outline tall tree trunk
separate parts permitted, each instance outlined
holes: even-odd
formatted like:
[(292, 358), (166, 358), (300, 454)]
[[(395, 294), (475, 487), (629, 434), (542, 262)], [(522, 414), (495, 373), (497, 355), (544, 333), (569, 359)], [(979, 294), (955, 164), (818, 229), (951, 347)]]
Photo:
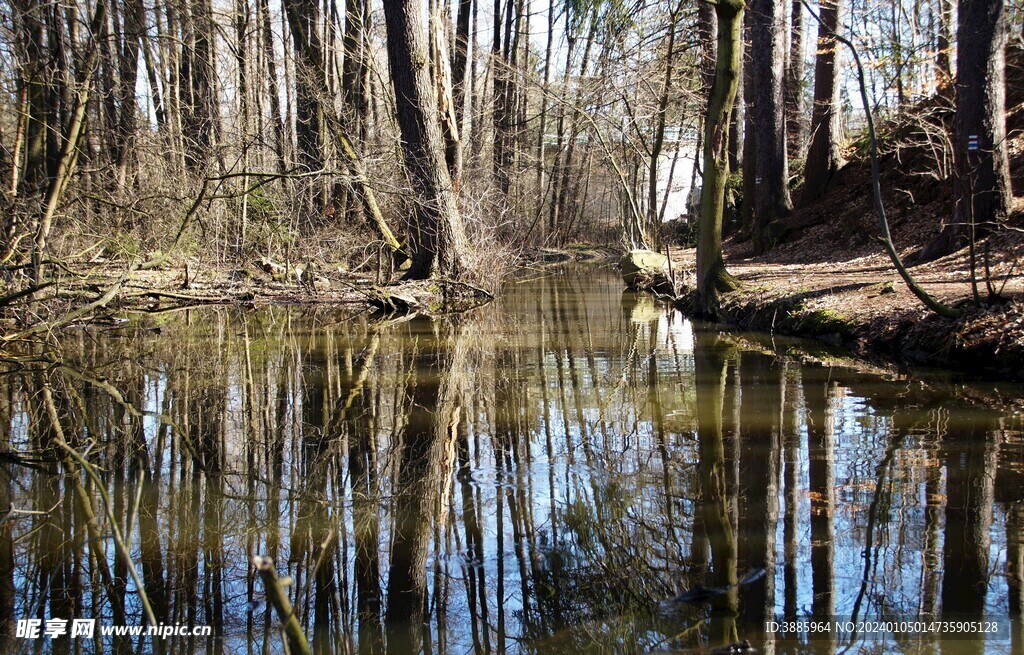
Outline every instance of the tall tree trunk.
[(390, 1), (384, 5), (390, 73), (395, 89), (396, 106), (405, 162), (409, 175), (416, 204), (414, 225), (411, 230), (413, 237), (413, 261), (407, 275), (410, 279), (423, 279), (431, 276), (436, 261), (440, 274), (451, 277), (459, 277), (467, 273), (469, 247), (445, 158), (443, 138), (437, 112), (437, 95), (430, 72), (428, 42), (421, 23), (422, 9), (420, 0)]
[[(569, 213), (567, 207), (572, 197), (569, 184), (572, 173), (575, 151), (581, 128), (580, 112), (574, 109), (580, 105), (583, 93), (583, 88), (577, 88), (570, 107), (569, 136), (559, 170), (561, 180), (557, 186), (557, 192), (553, 199), (557, 204), (557, 213), (565, 228), (568, 224)], [(599, 23), (596, 14), (591, 16), (590, 24), (582, 56), (579, 72), (581, 78), (586, 78), (593, 46), (598, 31)], [(638, 222), (642, 221), (642, 212), (636, 211), (629, 218)], [(633, 184), (629, 189), (635, 189), (637, 185)]]
[(814, 104), (812, 112), (811, 139), (805, 169), (805, 180), (801, 193), (800, 204), (808, 205), (822, 196), (842, 163), (839, 148), (840, 129), (839, 76), (837, 50), (838, 43), (835, 38), (841, 25), (842, 0), (820, 0), (818, 43), (815, 67)]
[[(341, 88), (344, 104), (341, 117), (348, 128), (348, 132), (358, 139), (365, 133), (365, 125), (368, 120), (367, 82), (367, 40), (364, 19), (367, 4), (366, 0), (347, 0), (345, 11), (345, 22), (343, 43), (344, 57), (342, 64), (342, 81)], [(360, 204), (352, 196), (347, 196), (345, 211), (354, 222), (360, 222), (363, 218)]]
[(702, 312), (713, 316), (718, 310), (718, 293), (735, 287), (736, 282), (726, 271), (722, 254), (722, 226), (725, 187), (729, 169), (728, 154), (730, 113), (735, 99), (741, 55), (743, 50), (742, 35), (744, 0), (720, 0), (715, 6), (717, 21), (717, 52), (715, 69), (705, 121), (704, 140), (704, 179), (701, 192), (701, 215), (698, 227), (696, 268), (698, 304)]
[[(522, 4), (513, 0), (506, 0), (502, 11), (502, 0), (495, 0), (494, 10), (495, 14), (492, 50), (494, 132), (493, 173), (502, 195), (507, 197), (511, 188), (515, 141), (513, 126), (515, 119), (515, 100), (517, 93), (516, 73), (518, 43), (522, 19)], [(504, 35), (502, 36), (502, 19), (504, 17)]]
[(43, 23), (39, 14), (39, 6), (27, 0), (18, 0), (14, 7), (15, 18), (19, 27), (19, 44), (23, 60), (19, 75), (21, 87), (27, 90), (27, 104), (28, 108), (25, 144), (25, 160), (23, 173), (21, 177), (23, 188), (20, 195), (36, 195), (44, 190), (48, 176), (46, 162), (47, 133), (56, 128), (51, 108), (52, 80), (52, 66), (44, 41)]
[[(340, 152), (349, 168), (355, 189), (365, 212), (383, 244), (390, 250), (398, 263), (404, 262), (405, 257), (400, 244), (386, 223), (376, 200), (376, 195), (369, 182), (369, 177), (364, 164), (356, 151), (343, 120), (330, 107), (318, 102), (320, 112), (319, 118), (329, 123), (335, 135)], [(317, 37), (308, 36), (304, 31), (309, 24), (301, 19), (301, 14), (290, 7), (289, 19), (294, 35), (293, 41), (302, 48), (297, 54), (302, 63), (310, 90), (327, 88), (326, 75), (318, 48)]]
[(470, 95), (472, 81), (469, 77), (469, 68), (468, 64), (472, 57), (470, 24), (473, 0), (458, 0), (458, 9), (456, 21), (456, 27), (451, 67), (452, 73), (452, 84), (456, 116), (460, 133), (466, 133), (464, 119), (468, 111), (467, 99)]
[(183, 46), (182, 69), (179, 75), (179, 82), (186, 87), (182, 94), (184, 103), (183, 113), (186, 163), (194, 171), (203, 171), (209, 162), (215, 143), (215, 124), (217, 113), (215, 88), (213, 54), (214, 28), (210, 0), (192, 0), (191, 4), (187, 2), (185, 20), (186, 32)]
[(747, 10), (744, 17), (741, 66), (744, 108), (743, 117), (742, 168), (742, 192), (741, 223), (743, 230), (749, 235), (753, 235), (754, 225), (757, 170), (757, 133), (756, 126), (755, 95), (757, 83), (754, 78), (754, 70), (751, 64), (752, 51), (751, 42), (751, 33), (752, 23), (751, 12)]
[(318, 28), (320, 17), (318, 0), (286, 0), (284, 3), (294, 43), (296, 55), (295, 126), (298, 163), (306, 171), (316, 171), (322, 169), (324, 164), (323, 139), (323, 108), (319, 97), (326, 85), (326, 72), (323, 66), (323, 50)]
[(752, 0), (750, 4), (751, 28), (751, 76), (756, 82), (754, 89), (755, 128), (757, 133), (756, 160), (756, 176), (754, 188), (754, 217), (752, 235), (755, 253), (762, 253), (773, 247), (766, 227), (773, 222), (788, 215), (792, 207), (788, 187), (788, 162), (786, 148), (784, 97), (785, 37), (785, 14), (783, 0)]
[(61, 132), (61, 148), (56, 159), (56, 168), (49, 181), (42, 199), (42, 209), (35, 232), (35, 245), (32, 255), (34, 285), (40, 285), (44, 275), (44, 258), (54, 215), (61, 198), (74, 171), (87, 121), (87, 111), (92, 88), (92, 77), (99, 51), (97, 39), (106, 20), (106, 5), (104, 0), (98, 0), (90, 24), (90, 31), (85, 53), (77, 77), (77, 89), (70, 119)]
[[(236, 0), (235, 14), (236, 46), (235, 58), (238, 78), (237, 99), (239, 112), (238, 121), (238, 132), (242, 150), (242, 166), (245, 171), (249, 170), (249, 131), (250, 115), (247, 35), (249, 27), (249, 11), (248, 0)], [(248, 211), (248, 176), (243, 175), (241, 182), (242, 197), (239, 210), (238, 225), (238, 241), (236, 245), (240, 252), (244, 247), (247, 235)]]
[(138, 73), (138, 64), (141, 42), (145, 28), (145, 9), (141, 0), (127, 0), (124, 5), (124, 15), (122, 41), (119, 56), (119, 84), (117, 90), (118, 117), (115, 144), (115, 183), (119, 194), (124, 192), (128, 175), (129, 161), (133, 157), (136, 126), (136, 117), (138, 110), (135, 93)]
[(287, 166), (285, 159), (285, 145), (286, 139), (283, 118), (280, 104), (279, 89), (276, 60), (273, 41), (273, 33), (268, 0), (257, 0), (257, 6), (258, 18), (261, 23), (262, 37), (261, 44), (263, 51), (263, 59), (266, 67), (267, 81), (266, 93), (269, 98), (270, 114), (270, 119), (273, 125), (274, 137), (274, 148), (278, 171), (282, 173), (286, 170)]
[(803, 146), (805, 124), (803, 112), (804, 48), (805, 25), (803, 18), (803, 5), (801, 0), (793, 0), (791, 10), (790, 46), (786, 71), (785, 92), (787, 136), (787, 152), (790, 159), (798, 157)]
[(442, 8), (441, 0), (429, 0), (428, 37), (432, 76), (434, 80), (438, 103), (438, 116), (443, 136), (446, 162), (452, 180), (453, 190), (457, 195), (460, 185), (462, 150), (458, 118), (456, 112), (448, 50), (448, 31), (446, 27), (450, 22), (450, 15), (446, 8)]
[(746, 64), (741, 56), (739, 69), (737, 73), (738, 81), (736, 95), (731, 113), (728, 152), (731, 172), (741, 172), (743, 165), (745, 134), (746, 110), (745, 90)]
[(953, 153), (956, 183), (956, 203), (952, 222), (944, 225), (940, 235), (923, 250), (922, 258), (928, 261), (964, 247), (975, 237), (990, 230), (1006, 218), (1012, 198), (1006, 137), (1005, 100), (1005, 49), (1007, 37), (1006, 10), (1003, 0), (960, 0), (958, 14), (956, 100)]
[(549, 202), (548, 223), (548, 235), (555, 234), (559, 221), (559, 191), (562, 175), (560, 174), (564, 156), (565, 134), (567, 107), (570, 97), (569, 90), (574, 52), (578, 39), (576, 31), (580, 19), (568, 6), (564, 12), (565, 16), (566, 63), (563, 73), (557, 125), (556, 147), (550, 183), (551, 190)]
[(550, 80), (554, 33), (556, 4), (555, 0), (549, 0), (548, 7), (546, 44), (544, 58), (544, 66), (542, 90), (540, 101), (540, 112), (537, 142), (536, 167), (536, 182), (538, 199), (537, 210), (537, 220), (542, 224), (542, 235), (546, 236), (545, 223), (539, 220), (542, 212), (544, 199), (543, 193), (545, 188), (544, 177), (546, 154), (546, 136), (548, 112), (548, 97), (550, 89)]

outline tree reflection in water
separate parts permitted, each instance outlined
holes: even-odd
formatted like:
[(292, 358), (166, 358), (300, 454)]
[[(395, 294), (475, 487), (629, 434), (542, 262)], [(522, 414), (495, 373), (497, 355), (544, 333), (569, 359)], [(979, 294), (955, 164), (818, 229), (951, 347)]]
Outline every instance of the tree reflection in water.
[[(939, 376), (921, 383), (801, 356), (791, 344), (695, 326), (646, 297), (622, 293), (613, 274), (594, 268), (569, 268), (563, 273), (511, 284), (496, 303), (464, 316), (371, 321), (326, 310), (190, 311), (160, 316), (124, 330), (81, 330), (44, 349), (4, 356), (0, 415), (0, 652), (272, 653), (284, 650), (278, 621), (248, 563), (255, 554), (273, 557), (314, 653), (623, 653), (704, 650), (746, 639), (756, 648), (776, 652), (1020, 652), (1023, 566), (1021, 493), (1024, 462), (1020, 418), (989, 400), (1020, 392), (991, 385), (953, 386)], [(849, 617), (855, 610), (859, 618), (997, 618), (1006, 629), (983, 640), (941, 638), (872, 640), (869, 635), (765, 634), (765, 620)], [(145, 623), (136, 575), (158, 623), (212, 626), (211, 637), (24, 640), (13, 636), (19, 618), (98, 618), (101, 625)], [(59, 434), (95, 469), (95, 480), (65, 456)], [(669, 603), (666, 599), (702, 588), (709, 591), (697, 602)], [(114, 545), (114, 525), (126, 543), (127, 558)], [(749, 571), (766, 575), (734, 587)]]

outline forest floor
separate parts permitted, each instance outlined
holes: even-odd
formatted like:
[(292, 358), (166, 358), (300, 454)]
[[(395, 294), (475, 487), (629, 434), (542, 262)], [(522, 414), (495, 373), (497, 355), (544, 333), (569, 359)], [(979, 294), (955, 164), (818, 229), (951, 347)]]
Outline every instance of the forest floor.
[[(749, 329), (812, 337), (851, 348), (857, 354), (870, 357), (879, 355), (908, 363), (940, 366), (979, 372), (993, 372), (1001, 377), (1024, 378), (1024, 271), (1024, 234), (997, 236), (998, 244), (990, 246), (993, 273), (992, 286), (1001, 298), (991, 301), (979, 269), (980, 307), (973, 307), (969, 259), (966, 250), (910, 269), (922, 287), (942, 302), (966, 309), (962, 318), (944, 319), (929, 311), (906, 287), (879, 246), (872, 255), (857, 250), (831, 250), (816, 262), (807, 248), (793, 261), (780, 251), (754, 258), (748, 243), (726, 242), (726, 267), (741, 283), (740, 290), (723, 296), (721, 321)], [(672, 249), (673, 264), (682, 270), (693, 270), (695, 250)], [(906, 256), (913, 254), (913, 247), (903, 249)]]
[[(911, 273), (924, 289), (944, 303), (964, 308), (963, 317), (946, 320), (927, 310), (902, 282), (877, 239), (880, 227), (872, 205), (869, 165), (862, 153), (852, 152), (821, 201), (796, 210), (786, 222), (796, 227), (771, 251), (755, 257), (750, 241), (734, 234), (725, 241), (726, 268), (743, 283), (740, 289), (723, 297), (721, 320), (746, 328), (809, 336), (848, 346), (863, 356), (881, 355), (910, 363), (942, 366), (1024, 379), (1024, 66), (1020, 55), (1007, 70), (1012, 81), (1007, 126), (1012, 181), (1016, 197), (1005, 229), (979, 240), (976, 249), (975, 275), (980, 303), (973, 303), (971, 261), (968, 247), (932, 262), (914, 265), (915, 256), (953, 216), (953, 181), (935, 173), (938, 166), (922, 125), (951, 118), (951, 109), (925, 104), (903, 124), (889, 126), (880, 163), (883, 195), (895, 244)], [(693, 270), (695, 250), (673, 250), (673, 260), (679, 270)]]

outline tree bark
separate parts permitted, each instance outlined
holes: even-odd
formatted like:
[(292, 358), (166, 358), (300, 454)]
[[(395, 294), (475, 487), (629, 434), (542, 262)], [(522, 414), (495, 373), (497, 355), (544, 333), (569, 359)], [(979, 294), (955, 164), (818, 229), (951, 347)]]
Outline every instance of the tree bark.
[[(1003, 0), (961, 0), (958, 13), (956, 103), (954, 121), (953, 150), (956, 186), (956, 203), (952, 222), (944, 225), (939, 236), (922, 251), (921, 258), (927, 261), (958, 250), (1005, 220), (1012, 198), (1006, 135), (1005, 102), (1005, 48), (1007, 39), (1006, 10)], [(972, 141), (976, 141), (976, 149), (970, 149)]]
[(742, 46), (742, 20), (744, 8), (744, 0), (720, 0), (715, 6), (717, 21), (717, 52), (715, 70), (705, 122), (704, 143), (704, 178), (701, 194), (701, 216), (698, 229), (696, 272), (698, 304), (703, 313), (713, 315), (718, 311), (718, 293), (736, 287), (736, 282), (726, 271), (722, 254), (722, 226), (725, 186), (728, 173), (728, 155), (730, 112), (735, 99)]
[(182, 62), (183, 69), (179, 75), (179, 82), (187, 86), (182, 95), (186, 100), (183, 113), (186, 163), (193, 171), (204, 170), (212, 154), (215, 141), (217, 109), (214, 76), (214, 29), (212, 11), (208, 0), (195, 0), (185, 18), (186, 32)]
[(754, 86), (754, 103), (756, 138), (756, 177), (754, 187), (754, 217), (752, 235), (755, 253), (763, 253), (772, 247), (766, 228), (771, 222), (789, 215), (792, 206), (788, 186), (788, 160), (786, 150), (785, 112), (784, 108), (785, 16), (783, 0), (753, 0), (750, 4), (751, 28), (751, 77), (757, 82)]
[(423, 13), (420, 0), (389, 0), (384, 4), (390, 72), (394, 84), (397, 113), (405, 162), (416, 204), (415, 219), (412, 229), (413, 262), (406, 276), (412, 279), (423, 279), (431, 276), (435, 263), (442, 275), (457, 278), (468, 273), (468, 244), (445, 158), (443, 139), (437, 113), (437, 98), (430, 72), (428, 44), (421, 20)]
[(840, 22), (843, 0), (821, 0), (820, 6), (817, 55), (815, 66), (814, 99), (811, 128), (811, 139), (805, 169), (805, 179), (800, 200), (801, 205), (808, 205), (823, 196), (829, 183), (842, 164), (839, 149), (839, 76), (837, 42), (835, 36), (840, 28)]
[(325, 89), (327, 80), (323, 63), (322, 43), (317, 28), (320, 13), (317, 0), (285, 0), (284, 4), (293, 38), (296, 54), (295, 127), (298, 164), (307, 171), (321, 170), (324, 164), (323, 141), (323, 107), (318, 95)]
[(791, 5), (790, 36), (790, 46), (786, 70), (785, 93), (787, 136), (787, 152), (790, 159), (798, 157), (802, 149), (805, 130), (803, 92), (804, 70), (804, 41), (805, 27), (803, 17), (803, 5), (801, 0), (793, 0)]

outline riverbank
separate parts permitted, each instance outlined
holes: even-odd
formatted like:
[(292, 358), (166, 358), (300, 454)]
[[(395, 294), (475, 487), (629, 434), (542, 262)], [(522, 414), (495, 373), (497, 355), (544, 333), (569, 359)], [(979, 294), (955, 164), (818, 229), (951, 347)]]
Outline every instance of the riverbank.
[[(719, 321), (745, 329), (813, 338), (844, 347), (865, 358), (886, 358), (904, 364), (934, 366), (1024, 381), (1024, 283), (1015, 263), (1024, 257), (1024, 235), (1002, 234), (989, 247), (999, 255), (990, 259), (991, 285), (1001, 298), (989, 301), (986, 283), (979, 278), (980, 307), (973, 307), (969, 257), (966, 250), (911, 269), (921, 286), (945, 303), (965, 308), (964, 315), (956, 319), (943, 318), (927, 310), (898, 277), (885, 254), (830, 253), (830, 261), (817, 261), (808, 256), (795, 263), (785, 261), (792, 255), (782, 251), (754, 258), (747, 244), (733, 240), (726, 243), (726, 267), (741, 283), (739, 290), (723, 295)], [(681, 270), (693, 270), (695, 254), (694, 249), (672, 251), (673, 260)], [(685, 311), (692, 311), (692, 294), (685, 294), (677, 303)]]
[(206, 265), (191, 259), (180, 259), (150, 270), (127, 270), (125, 265), (114, 262), (78, 262), (58, 270), (56, 281), (38, 290), (33, 303), (11, 303), (0, 317), (0, 330), (7, 340), (28, 330), (48, 330), (53, 326), (72, 324), (118, 324), (128, 319), (131, 314), (157, 314), (206, 305), (233, 305), (253, 308), (270, 305), (316, 305), (345, 307), (355, 313), (377, 309), (385, 313), (441, 313), (462, 311), (493, 299), (502, 281), (516, 274), (577, 261), (603, 261), (615, 258), (614, 249), (579, 245), (561, 249), (545, 248), (520, 252), (492, 272), (490, 281), (470, 283), (462, 280), (435, 279), (419, 281), (389, 280), (390, 271), (376, 270), (372, 263), (354, 271), (338, 263), (317, 262), (287, 265), (264, 259), (233, 265)]

